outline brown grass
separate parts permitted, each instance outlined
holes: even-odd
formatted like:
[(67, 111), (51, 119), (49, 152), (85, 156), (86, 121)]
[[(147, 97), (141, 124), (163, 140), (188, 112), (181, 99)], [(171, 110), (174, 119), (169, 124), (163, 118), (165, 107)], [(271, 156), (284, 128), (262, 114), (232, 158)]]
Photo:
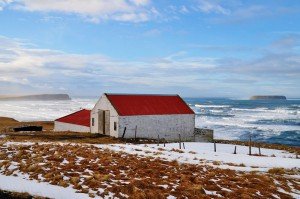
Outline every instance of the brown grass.
[[(97, 190), (101, 188), (105, 190), (103, 193), (97, 192), (96, 195), (103, 197), (108, 195), (108, 192), (113, 192), (118, 198), (125, 198), (120, 193), (128, 195), (131, 198), (165, 198), (170, 195), (180, 198), (219, 198), (215, 195), (208, 195), (205, 191), (213, 191), (223, 197), (228, 198), (273, 198), (272, 193), (282, 198), (292, 198), (288, 195), (278, 191), (278, 186), (287, 191), (291, 191), (290, 184), (297, 190), (298, 183), (293, 179), (286, 178), (283, 176), (269, 174), (237, 172), (237, 171), (215, 168), (208, 166), (185, 164), (180, 164), (176, 161), (171, 162), (156, 158), (151, 158), (128, 154), (115, 152), (105, 149), (97, 148), (93, 146), (80, 144), (34, 144), (29, 146), (7, 145), (3, 142), (0, 146), (0, 151), (4, 154), (0, 160), (5, 160), (0, 169), (1, 173), (8, 175), (16, 175), (20, 172), (28, 174), (31, 179), (47, 182), (54, 185), (66, 187), (71, 186), (79, 192), (89, 194), (91, 197), (96, 196), (89, 190)], [(17, 162), (17, 170), (11, 171), (8, 166), (13, 162)], [(274, 184), (275, 178), (281, 185)], [(262, 196), (257, 194), (258, 190)]]

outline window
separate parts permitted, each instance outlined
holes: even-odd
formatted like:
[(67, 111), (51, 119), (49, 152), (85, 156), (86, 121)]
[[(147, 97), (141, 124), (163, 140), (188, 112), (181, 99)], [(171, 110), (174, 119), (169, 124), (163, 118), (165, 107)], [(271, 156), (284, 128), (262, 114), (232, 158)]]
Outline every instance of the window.
[(114, 122), (114, 131), (118, 130), (117, 129), (117, 122)]
[(94, 126), (94, 118), (92, 118), (92, 126)]

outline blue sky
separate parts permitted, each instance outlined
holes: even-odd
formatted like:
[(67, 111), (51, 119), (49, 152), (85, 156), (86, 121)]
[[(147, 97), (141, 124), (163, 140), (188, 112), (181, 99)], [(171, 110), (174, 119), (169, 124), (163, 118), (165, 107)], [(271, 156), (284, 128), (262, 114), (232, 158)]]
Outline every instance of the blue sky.
[(148, 0), (17, 0), (0, 0), (0, 95), (44, 93), (68, 93), (72, 95), (99, 95), (104, 92), (147, 93), (178, 93), (186, 97), (224, 97), (247, 98), (252, 95), (265, 94), (277, 94), (300, 98), (300, 2), (295, 0), (261, 1), (247, 1), (231, 0), (225, 1), (203, 0), (164, 0), (160, 1)]

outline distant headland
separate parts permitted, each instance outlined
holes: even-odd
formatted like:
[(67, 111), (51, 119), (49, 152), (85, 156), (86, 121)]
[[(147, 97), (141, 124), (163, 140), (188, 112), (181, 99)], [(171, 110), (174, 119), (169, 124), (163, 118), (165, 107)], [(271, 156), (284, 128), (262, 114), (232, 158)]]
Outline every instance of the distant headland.
[(39, 95), (32, 95), (18, 96), (0, 97), (0, 101), (37, 101), (41, 100), (41, 101), (58, 100), (71, 100), (70, 96), (67, 94), (43, 94)]
[(249, 99), (252, 100), (284, 100), (288, 99), (284, 96), (280, 96), (271, 95), (267, 96), (253, 96)]

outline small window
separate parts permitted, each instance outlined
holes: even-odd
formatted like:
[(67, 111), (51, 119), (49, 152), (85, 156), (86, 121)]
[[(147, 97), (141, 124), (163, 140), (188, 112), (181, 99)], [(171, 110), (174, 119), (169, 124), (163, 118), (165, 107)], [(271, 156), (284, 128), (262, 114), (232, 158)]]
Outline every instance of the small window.
[(92, 118), (92, 126), (94, 126), (94, 118)]
[(117, 122), (114, 122), (114, 131), (118, 130), (117, 129)]

